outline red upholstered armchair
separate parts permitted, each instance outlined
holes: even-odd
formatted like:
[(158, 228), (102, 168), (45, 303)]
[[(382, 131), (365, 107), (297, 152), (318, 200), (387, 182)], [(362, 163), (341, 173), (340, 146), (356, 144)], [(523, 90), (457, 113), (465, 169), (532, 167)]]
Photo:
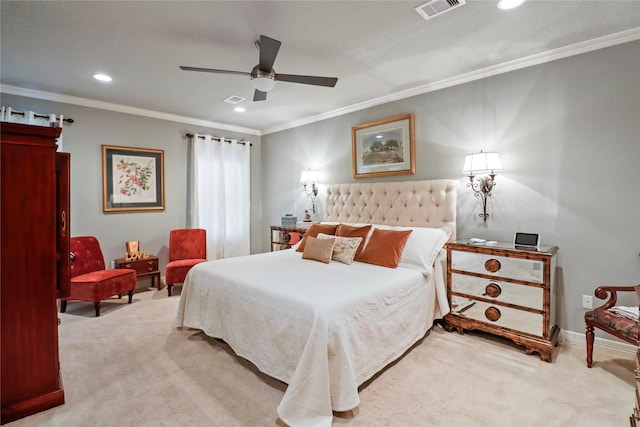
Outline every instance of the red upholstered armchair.
[(129, 269), (121, 269), (105, 270), (104, 258), (99, 243), (94, 236), (82, 236), (80, 237), (71, 237), (70, 242), (71, 259), (70, 266), (70, 296), (61, 300), (61, 312), (65, 313), (68, 300), (80, 300), (94, 302), (96, 316), (100, 316), (100, 301), (115, 295), (121, 298), (122, 294), (127, 293), (129, 298), (128, 303), (132, 303), (132, 297), (137, 281), (135, 270)]
[(197, 264), (206, 261), (206, 230), (202, 229), (179, 229), (170, 231), (169, 256), (169, 262), (166, 267), (165, 278), (168, 290), (168, 296), (172, 296), (172, 288), (174, 284), (183, 283), (190, 269)]
[(586, 360), (588, 369), (592, 367), (593, 359), (594, 331), (594, 326), (625, 341), (637, 346), (639, 343), (639, 325), (637, 320), (621, 315), (610, 309), (616, 305), (618, 292), (631, 292), (635, 291), (640, 299), (640, 285), (635, 286), (604, 286), (598, 287), (595, 291), (595, 296), (600, 299), (605, 299), (609, 294), (609, 298), (603, 305), (585, 313), (587, 352)]

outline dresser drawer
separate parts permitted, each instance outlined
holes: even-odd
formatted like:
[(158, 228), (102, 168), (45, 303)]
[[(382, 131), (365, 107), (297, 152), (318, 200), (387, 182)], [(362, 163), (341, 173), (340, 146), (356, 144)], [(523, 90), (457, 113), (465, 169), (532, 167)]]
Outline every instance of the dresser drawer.
[(452, 273), (451, 291), (454, 293), (462, 293), (474, 296), (481, 297), (506, 303), (539, 310), (543, 309), (543, 297), (544, 293), (541, 287), (530, 286), (471, 276), (456, 273)]
[(146, 259), (131, 261), (124, 261), (119, 264), (119, 268), (124, 268), (131, 269), (135, 270), (137, 274), (141, 274), (150, 273), (158, 270), (158, 258), (152, 258), (154, 259), (148, 258), (150, 259)]
[(457, 251), (453, 250), (451, 254), (451, 268), (455, 270), (495, 276), (504, 278), (537, 283), (544, 283), (544, 266), (542, 261), (519, 258), (515, 258), (477, 253)]
[(528, 333), (536, 336), (543, 337), (543, 315), (513, 308), (505, 307), (479, 301), (475, 301), (474, 304), (467, 308), (462, 312), (455, 315), (469, 318), (492, 325), (511, 329), (517, 331)]

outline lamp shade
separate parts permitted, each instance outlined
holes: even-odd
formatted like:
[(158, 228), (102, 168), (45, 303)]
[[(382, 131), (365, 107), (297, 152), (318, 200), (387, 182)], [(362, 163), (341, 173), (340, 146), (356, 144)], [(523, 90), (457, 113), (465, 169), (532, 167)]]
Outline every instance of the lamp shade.
[(302, 183), (316, 183), (318, 180), (318, 172), (314, 170), (307, 170), (301, 172), (301, 176), (300, 181)]
[(465, 161), (462, 173), (468, 175), (474, 175), (499, 171), (503, 170), (499, 156), (499, 153), (495, 152), (486, 152), (480, 151), (480, 153), (473, 154), (465, 156)]

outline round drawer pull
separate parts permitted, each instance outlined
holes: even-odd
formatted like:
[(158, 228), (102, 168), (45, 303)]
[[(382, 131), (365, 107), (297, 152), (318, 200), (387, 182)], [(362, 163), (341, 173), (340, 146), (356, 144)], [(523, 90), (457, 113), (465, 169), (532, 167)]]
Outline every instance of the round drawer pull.
[(502, 290), (500, 286), (498, 284), (494, 283), (489, 283), (485, 288), (485, 295), (494, 298), (498, 297), (501, 294)]
[(498, 260), (494, 259), (490, 259), (485, 262), (484, 266), (486, 270), (492, 273), (494, 273), (500, 270), (501, 266), (500, 262)]
[(496, 322), (501, 316), (501, 314), (500, 310), (495, 307), (490, 307), (485, 310), (485, 315), (488, 320)]

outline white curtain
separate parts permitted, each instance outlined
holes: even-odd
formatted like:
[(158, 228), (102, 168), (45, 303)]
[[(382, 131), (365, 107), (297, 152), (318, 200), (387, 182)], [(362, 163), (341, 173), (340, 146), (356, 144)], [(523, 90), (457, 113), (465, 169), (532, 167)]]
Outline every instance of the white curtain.
[(190, 225), (194, 228), (204, 228), (207, 232), (207, 258), (211, 260), (241, 256), (250, 254), (250, 144), (226, 139), (220, 139), (206, 135), (195, 134), (191, 139), (190, 186), (189, 202), (190, 206)]

